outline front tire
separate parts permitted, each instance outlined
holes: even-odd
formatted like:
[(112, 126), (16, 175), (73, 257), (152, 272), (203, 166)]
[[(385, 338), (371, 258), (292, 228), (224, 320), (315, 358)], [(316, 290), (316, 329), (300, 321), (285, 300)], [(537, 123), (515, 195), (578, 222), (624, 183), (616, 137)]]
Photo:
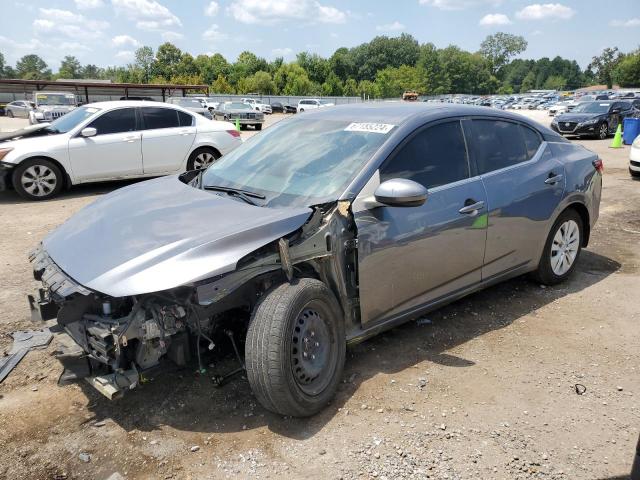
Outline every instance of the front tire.
[(630, 168), (629, 167), (629, 172), (632, 177), (635, 178), (640, 178), (640, 173), (639, 171), (635, 171)]
[(256, 124), (255, 126), (255, 130), (258, 131), (262, 130), (262, 124)]
[(334, 396), (342, 375), (345, 358), (346, 347), (343, 317), (338, 302), (325, 284), (317, 279), (304, 278), (277, 286), (265, 294), (254, 309), (248, 331), (245, 352), (247, 376), (253, 391), (259, 402), (267, 409), (276, 413), (297, 417), (311, 416), (326, 406)]
[(60, 168), (54, 163), (46, 159), (38, 159), (25, 160), (15, 168), (12, 175), (12, 183), (17, 193), (22, 197), (29, 200), (46, 200), (57, 196), (64, 186), (64, 176)]
[(573, 209), (567, 209), (559, 216), (550, 231), (537, 269), (534, 273), (535, 279), (545, 285), (553, 285), (563, 282), (572, 274), (579, 259), (581, 251), (584, 228), (581, 216)]

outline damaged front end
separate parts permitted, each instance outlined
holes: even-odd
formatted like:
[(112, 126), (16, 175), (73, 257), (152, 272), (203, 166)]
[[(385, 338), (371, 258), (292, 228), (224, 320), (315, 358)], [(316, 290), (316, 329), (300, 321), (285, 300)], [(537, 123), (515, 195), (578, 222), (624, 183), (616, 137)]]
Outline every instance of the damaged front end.
[(273, 286), (302, 277), (318, 278), (331, 288), (342, 306), (347, 331), (357, 328), (358, 318), (355, 229), (348, 202), (337, 202), (332, 204), (315, 207), (305, 224), (288, 234), (273, 240), (239, 259), (233, 271), (158, 292), (113, 297), (82, 286), (63, 271), (48, 254), (45, 246), (41, 245), (30, 255), (35, 278), (44, 284), (37, 297), (29, 297), (33, 317), (45, 320), (55, 318), (60, 329), (72, 339), (71, 346), (58, 357), (66, 368), (61, 380), (70, 381), (83, 378), (111, 400), (139, 385), (150, 372), (173, 365), (182, 367), (197, 359), (199, 369), (203, 371), (203, 356), (218, 350), (216, 345), (231, 339), (232, 352), (242, 366), (244, 359), (242, 345), (251, 314), (259, 298)]

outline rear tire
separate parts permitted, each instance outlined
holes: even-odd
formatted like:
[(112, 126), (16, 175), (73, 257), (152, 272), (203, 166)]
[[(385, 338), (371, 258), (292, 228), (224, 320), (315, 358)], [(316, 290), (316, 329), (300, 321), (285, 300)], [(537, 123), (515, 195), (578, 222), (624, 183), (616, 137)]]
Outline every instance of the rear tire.
[(187, 171), (205, 169), (212, 164), (219, 158), (220, 158), (220, 154), (212, 148), (204, 147), (196, 149), (190, 156), (187, 165)]
[(262, 124), (256, 124), (255, 126), (255, 130), (258, 131), (262, 130)]
[(64, 175), (60, 168), (54, 163), (49, 160), (42, 158), (35, 158), (20, 163), (14, 170), (12, 176), (12, 184), (17, 193), (22, 197), (29, 200), (47, 200), (58, 195), (64, 185)]
[(581, 251), (584, 228), (582, 218), (575, 210), (570, 208), (564, 211), (557, 219), (550, 231), (537, 269), (533, 275), (536, 280), (545, 285), (553, 285), (563, 282), (572, 274), (579, 259)]
[(601, 140), (605, 140), (608, 136), (609, 135), (609, 131), (608, 126), (606, 122), (604, 122), (598, 126), (598, 129), (597, 138)]
[(275, 287), (263, 295), (253, 312), (248, 331), (245, 352), (247, 376), (253, 391), (258, 400), (266, 409), (284, 415), (299, 417), (311, 416), (325, 407), (334, 396), (342, 375), (345, 358), (346, 347), (343, 317), (337, 301), (325, 284), (315, 279), (304, 278)]

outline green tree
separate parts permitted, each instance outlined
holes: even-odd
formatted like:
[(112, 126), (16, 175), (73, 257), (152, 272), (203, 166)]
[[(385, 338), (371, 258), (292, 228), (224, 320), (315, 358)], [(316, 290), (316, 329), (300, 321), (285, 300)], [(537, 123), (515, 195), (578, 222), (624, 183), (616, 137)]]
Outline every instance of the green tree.
[(354, 67), (357, 73), (357, 79), (363, 79), (373, 80), (377, 77), (377, 72), (387, 67), (399, 67), (402, 65), (415, 66), (420, 52), (419, 44), (415, 38), (410, 35), (404, 33), (397, 37), (377, 36), (371, 42), (360, 45), (350, 50), (350, 55), (353, 57)]
[(235, 93), (233, 86), (230, 84), (225, 76), (220, 73), (211, 86), (214, 93), (226, 94), (230, 94)]
[(200, 72), (196, 63), (192, 55), (188, 53), (183, 53), (175, 69), (177, 75), (188, 77), (198, 76)]
[(531, 70), (524, 78), (521, 85), (520, 89), (520, 93), (525, 93), (535, 88), (536, 74), (532, 71)]
[(280, 93), (286, 95), (308, 95), (317, 90), (316, 89), (303, 68), (296, 63), (291, 63), (287, 64), (284, 64), (279, 68), (274, 76), (274, 81)]
[(359, 94), (358, 89), (358, 85), (355, 79), (351, 78), (348, 78), (344, 85), (343, 94), (345, 96), (358, 96)]
[[(325, 82), (331, 70), (330, 61), (316, 54), (312, 54), (308, 52), (301, 52), (296, 55), (298, 65), (299, 64), (307, 72), (309, 79), (320, 84)], [(336, 83), (333, 79), (332, 82)]]
[(480, 49), (480, 53), (487, 59), (491, 73), (495, 75), (508, 63), (511, 58), (525, 51), (528, 45), (527, 41), (521, 36), (500, 32), (486, 37), (481, 44)]
[(609, 48), (610, 47), (604, 49), (600, 55), (592, 57), (592, 60), (588, 67), (588, 68), (594, 72), (597, 79), (604, 84), (606, 84), (607, 88), (612, 88), (613, 84), (613, 73), (618, 64), (622, 60), (622, 56), (617, 47)]
[(182, 58), (182, 51), (170, 42), (166, 42), (159, 46), (157, 51), (155, 60), (153, 64), (153, 71), (154, 75), (169, 78), (179, 73), (177, 71), (177, 67)]
[(82, 78), (89, 79), (102, 79), (104, 76), (104, 70), (93, 64), (88, 64), (82, 67)]
[(342, 82), (340, 78), (334, 73), (330, 72), (326, 78), (325, 82), (321, 85), (322, 94), (326, 96), (342, 96), (344, 91), (344, 87)]
[(230, 80), (232, 84), (236, 84), (242, 78), (248, 77), (261, 70), (265, 72), (268, 68), (268, 65), (265, 59), (257, 57), (256, 55), (248, 51), (242, 51), (232, 67), (230, 75)]
[(367, 80), (361, 80), (358, 85), (358, 94), (366, 99), (371, 98), (376, 98), (380, 97), (380, 94), (376, 84), (374, 82)]
[(79, 60), (74, 56), (65, 56), (58, 71), (57, 77), (65, 79), (77, 79), (82, 78), (82, 66)]
[(227, 77), (230, 73), (231, 67), (225, 58), (221, 54), (217, 53), (211, 56), (205, 55), (198, 55), (195, 59), (195, 63), (199, 71), (203, 78), (203, 81), (207, 84), (213, 83), (218, 77), (220, 75)]
[(51, 70), (47, 68), (47, 65), (42, 58), (34, 54), (30, 54), (24, 56), (16, 62), (16, 73), (19, 78), (26, 79), (49, 79), (51, 76)]
[(389, 67), (377, 72), (375, 83), (379, 94), (383, 98), (397, 98), (401, 97), (404, 91), (410, 90), (414, 91), (420, 89), (421, 79), (419, 70), (415, 67), (405, 65), (398, 67)]
[(542, 86), (543, 89), (554, 90), (564, 90), (567, 84), (567, 80), (563, 77), (559, 75), (552, 75), (547, 78)]
[(6, 67), (5, 62), (5, 58), (1, 51), (0, 54), (0, 78), (3, 78), (5, 74), (5, 69)]
[(265, 95), (276, 94), (276, 86), (270, 73), (263, 71), (257, 71), (254, 75), (247, 77), (246, 82), (245, 90), (240, 93), (257, 93)]
[(615, 68), (613, 74), (614, 80), (622, 87), (640, 87), (640, 49), (625, 56)]
[(153, 73), (154, 55), (153, 48), (146, 46), (138, 48), (135, 52), (135, 61), (134, 65), (142, 72), (142, 79), (144, 83), (148, 83)]
[(349, 77), (355, 76), (356, 71), (353, 57), (349, 49), (343, 47), (336, 50), (329, 60), (330, 69), (339, 77), (343, 80), (345, 80)]

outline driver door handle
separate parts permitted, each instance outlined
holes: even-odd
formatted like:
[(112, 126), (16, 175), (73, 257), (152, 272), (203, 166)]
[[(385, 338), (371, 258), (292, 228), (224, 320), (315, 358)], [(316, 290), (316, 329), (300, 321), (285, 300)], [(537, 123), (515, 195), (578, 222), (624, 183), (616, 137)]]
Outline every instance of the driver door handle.
[(130, 136), (124, 137), (123, 141), (129, 143), (131, 143), (135, 141), (140, 138), (140, 137), (136, 135), (134, 135)]
[(554, 185), (559, 182), (563, 179), (563, 175), (562, 174), (558, 174), (556, 175), (551, 172), (549, 177), (545, 180), (545, 184), (552, 185)]
[(182, 136), (188, 136), (195, 132), (193, 132), (189, 130), (184, 130), (180, 131), (180, 133)]
[(469, 202), (474, 200), (470, 200), (470, 201), (465, 202), (465, 206), (460, 209), (459, 212), (461, 214), (473, 214), (484, 207), (485, 203), (484, 201), (480, 201), (473, 203), (467, 205), (466, 203), (471, 203)]

